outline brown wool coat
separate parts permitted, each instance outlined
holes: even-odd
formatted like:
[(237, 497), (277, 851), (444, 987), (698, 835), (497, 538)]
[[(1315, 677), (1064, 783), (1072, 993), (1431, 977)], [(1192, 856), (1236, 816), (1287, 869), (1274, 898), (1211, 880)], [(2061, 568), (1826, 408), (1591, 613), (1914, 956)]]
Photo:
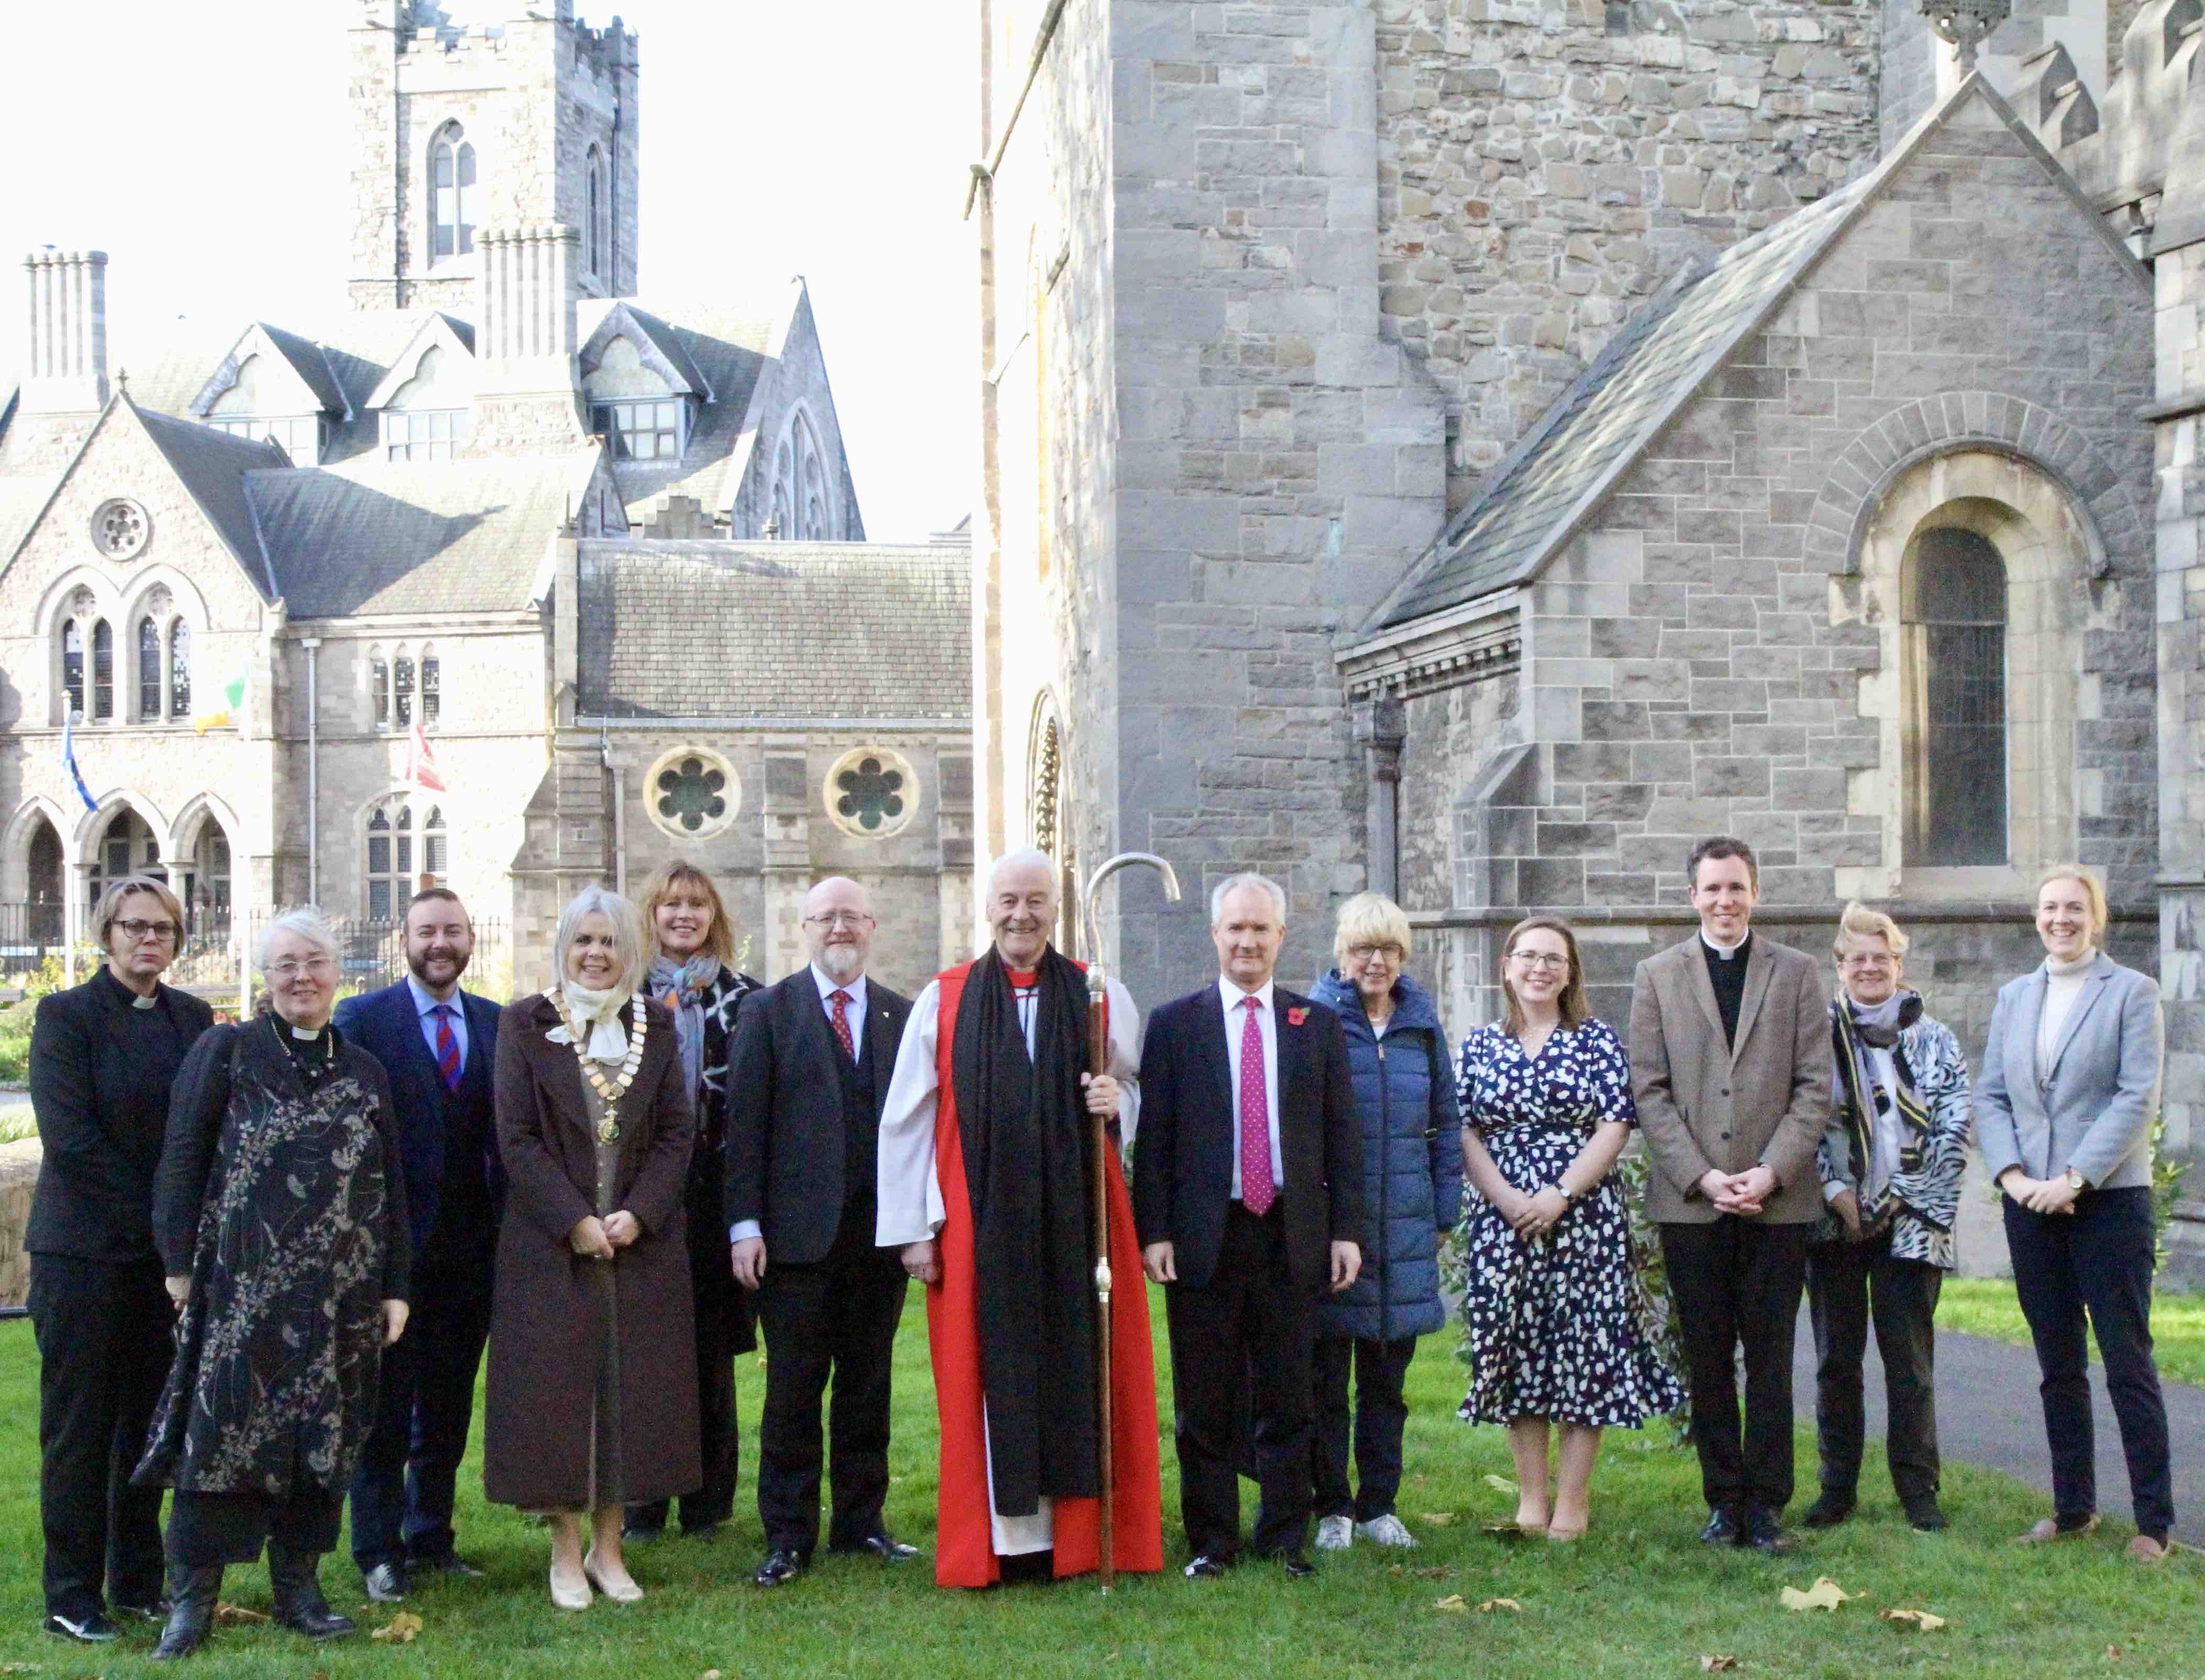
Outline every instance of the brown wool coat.
[(644, 1234), (611, 1263), (576, 1256), (568, 1241), (574, 1224), (595, 1211), (594, 1140), (574, 1050), (545, 1038), (560, 1020), (554, 1004), (539, 993), (508, 1004), (501, 1016), (496, 1066), (496, 1126), (510, 1190), (500, 1235), (489, 1352), (484, 1433), (484, 1485), (489, 1499), (527, 1509), (573, 1508), (585, 1504), (599, 1319), (589, 1273), (609, 1264), (616, 1269), (623, 1496), (635, 1504), (686, 1493), (703, 1482), (684, 1194), (694, 1126), (670, 1013), (647, 1000), (647, 1040), (635, 1080), (620, 1106), (621, 1153), (617, 1203), (639, 1220)]

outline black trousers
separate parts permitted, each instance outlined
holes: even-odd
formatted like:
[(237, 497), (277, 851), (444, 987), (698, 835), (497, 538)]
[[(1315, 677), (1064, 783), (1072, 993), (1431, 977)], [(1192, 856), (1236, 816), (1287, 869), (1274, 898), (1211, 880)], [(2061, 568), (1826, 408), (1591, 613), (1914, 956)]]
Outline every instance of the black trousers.
[[(1402, 1473), (1404, 1435), (1408, 1409), (1404, 1396), (1405, 1374), (1418, 1345), (1414, 1337), (1394, 1340), (1318, 1337), (1313, 1349), (1315, 1516), (1348, 1516), (1364, 1522), (1394, 1512)], [(1352, 1496), (1349, 1483), (1351, 1419), (1349, 1384), (1352, 1363), (1355, 1390), (1352, 1416), (1352, 1449), (1359, 1486)]]
[(173, 1357), (173, 1317), (158, 1259), (120, 1265), (43, 1254), (34, 1256), (27, 1304), (40, 1356), (40, 1506), (45, 1543), (44, 1588), (47, 1613), (80, 1620), (106, 1607), (102, 1582), (116, 1602), (150, 1606), (163, 1596), (160, 1521), (162, 1489), (134, 1487), (130, 1482)]
[(351, 1483), (352, 1552), (363, 1575), (384, 1563), (406, 1563), (450, 1555), (455, 1546), (453, 1518), (456, 1479), (470, 1433), (477, 1377), (490, 1326), (493, 1294), (491, 1255), (485, 1254), (461, 1262), (424, 1265), (415, 1275), (413, 1307), (403, 1337), (383, 1352), (377, 1415)]
[[(1804, 1279), (1810, 1224), (1765, 1223), (1727, 1214), (1709, 1224), (1663, 1224), (1661, 1228), (1665, 1262), (1682, 1330), (1689, 1369), (1692, 1432), (1701, 1464), (1704, 1500), (1712, 1508), (1760, 1507), (1779, 1512), (1792, 1497), (1794, 1484), (1792, 1366), (1796, 1320)], [(1744, 1413), (1741, 1422), (1735, 1364), (1741, 1347), (1745, 1366)]]
[(1228, 1208), (1218, 1262), (1208, 1286), (1171, 1284), (1165, 1290), (1175, 1399), (1175, 1433), (1186, 1533), (1192, 1552), (1228, 1561), (1239, 1552), (1239, 1496), (1236, 1468), (1241, 1439), (1244, 1379), (1247, 1386), (1257, 1476), (1262, 1496), (1251, 1548), (1258, 1556), (1299, 1551), (1305, 1545), (1311, 1510), (1311, 1365), (1313, 1302), (1293, 1280), (1287, 1264), (1282, 1198), (1258, 1219), (1236, 1200)]
[(1816, 1415), (1822, 1487), (1851, 1497), (1857, 1490), (1864, 1439), (1863, 1360), (1871, 1321), (1886, 1375), (1887, 1460), (1894, 1489), (1903, 1503), (1936, 1494), (1941, 1484), (1935, 1393), (1935, 1314), (1944, 1273), (1933, 1264), (1893, 1258), (1888, 1232), (1869, 1242), (1824, 1242), (1809, 1245), (1806, 1286), (1818, 1359)]
[[(691, 1268), (703, 1482), (680, 1498), (680, 1517), (684, 1531), (696, 1533), (724, 1523), (732, 1515), (739, 1472), (739, 1423), (735, 1405), (734, 1362), (741, 1331), (740, 1288), (732, 1277), (728, 1244), (709, 1235), (718, 1221), (714, 1209), (699, 1240), (691, 1242)], [(657, 1529), (666, 1525), (674, 1501), (660, 1500), (627, 1507), (625, 1521), (631, 1526)], [(699, 1230), (692, 1211), (691, 1230)]]
[(2055, 1514), (2067, 1522), (2095, 1512), (2095, 1446), (2085, 1323), (2094, 1331), (2121, 1436), (2138, 1530), (2164, 1542), (2174, 1520), (2167, 1418), (2153, 1354), (2149, 1312), (2155, 1243), (2149, 1189), (2137, 1188), (2083, 1192), (2070, 1215), (2040, 1215), (2006, 1198), (2001, 1204), (2020, 1306), (2030, 1328), (2042, 1372), (2041, 1397), (2052, 1457)]
[(809, 1554), (818, 1542), (823, 1463), (822, 1403), (831, 1376), (826, 1468), (833, 1499), (830, 1545), (851, 1546), (880, 1531), (888, 1484), (893, 1346), (909, 1287), (897, 1250), (873, 1247), (873, 1218), (870, 1209), (854, 1209), (845, 1214), (833, 1248), (824, 1260), (803, 1266), (770, 1262), (758, 1298), (767, 1349), (767, 1390), (759, 1430), (758, 1505), (767, 1546)]
[(342, 1494), (306, 1483), (282, 1498), (253, 1494), (207, 1493), (179, 1489), (174, 1496), (165, 1549), (169, 1562), (193, 1569), (253, 1562), (270, 1542), (296, 1555), (318, 1558), (336, 1547), (344, 1505)]

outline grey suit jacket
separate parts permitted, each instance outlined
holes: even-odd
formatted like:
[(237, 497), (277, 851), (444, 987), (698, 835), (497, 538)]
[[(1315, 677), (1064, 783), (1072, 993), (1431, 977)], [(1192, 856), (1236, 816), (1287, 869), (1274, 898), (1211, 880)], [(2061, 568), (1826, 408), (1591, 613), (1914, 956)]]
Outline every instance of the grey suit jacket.
[(2042, 967), (2007, 983), (1998, 994), (1974, 1100), (1978, 1142), (1992, 1180), (2017, 1165), (2031, 1178), (2052, 1178), (2073, 1167), (2094, 1189), (2134, 1188), (2151, 1184), (2153, 1124), (2159, 1113), (2164, 1057), (2164, 1019), (2156, 981), (2101, 954), (2063, 1027), (2048, 1069), (2040, 1075), (2036, 1048), (2049, 981)]
[(1734, 1046), (1727, 1046), (1698, 932), (1637, 966), (1629, 1034), (1633, 1087), (1642, 1134), (1653, 1164), (1646, 1194), (1647, 1215), (1659, 1223), (1712, 1223), (1720, 1214), (1700, 1190), (1699, 1181), (1710, 1169), (1734, 1174), (1765, 1164), (1780, 1185), (1756, 1217), (1765, 1223), (1802, 1224), (1820, 1219), (1824, 1206), (1814, 1158), (1828, 1122), (1833, 1079), (1828, 998), (1819, 965), (1804, 953), (1756, 934), (1751, 944)]

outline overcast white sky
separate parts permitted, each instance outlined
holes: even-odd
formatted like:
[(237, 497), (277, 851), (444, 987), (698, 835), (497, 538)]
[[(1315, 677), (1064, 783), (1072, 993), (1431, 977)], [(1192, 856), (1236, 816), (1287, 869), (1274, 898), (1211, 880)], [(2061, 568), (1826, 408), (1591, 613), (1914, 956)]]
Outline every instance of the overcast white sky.
[[(580, 0), (577, 10), (594, 26), (618, 12), (642, 39), (641, 295), (694, 298), (720, 288), (770, 297), (799, 271), (811, 287), (868, 535), (876, 540), (919, 540), (971, 510), (977, 473), (972, 227), (959, 220), (974, 129), (973, 14), (956, 0)], [(256, 318), (306, 331), (342, 308), (349, 253), (345, 38), (351, 0), (74, 0), (5, 7), (10, 132), (26, 141), (0, 185), (0, 253), (9, 272), (0, 301), (21, 295), (20, 253), (42, 244), (108, 251), (110, 367), (175, 314), (239, 325)], [(455, 19), (493, 21), (524, 11), (528, 0), (445, 0)], [(0, 316), (0, 367), (20, 361), (21, 306)]]

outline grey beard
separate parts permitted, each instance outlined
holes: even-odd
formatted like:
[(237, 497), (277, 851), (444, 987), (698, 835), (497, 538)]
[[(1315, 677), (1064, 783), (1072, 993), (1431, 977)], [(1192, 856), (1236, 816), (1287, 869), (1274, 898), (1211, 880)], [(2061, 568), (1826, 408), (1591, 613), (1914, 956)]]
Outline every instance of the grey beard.
[(854, 948), (845, 945), (823, 947), (817, 962), (822, 970), (838, 981), (845, 981), (855, 978), (861, 967), (861, 959)]

